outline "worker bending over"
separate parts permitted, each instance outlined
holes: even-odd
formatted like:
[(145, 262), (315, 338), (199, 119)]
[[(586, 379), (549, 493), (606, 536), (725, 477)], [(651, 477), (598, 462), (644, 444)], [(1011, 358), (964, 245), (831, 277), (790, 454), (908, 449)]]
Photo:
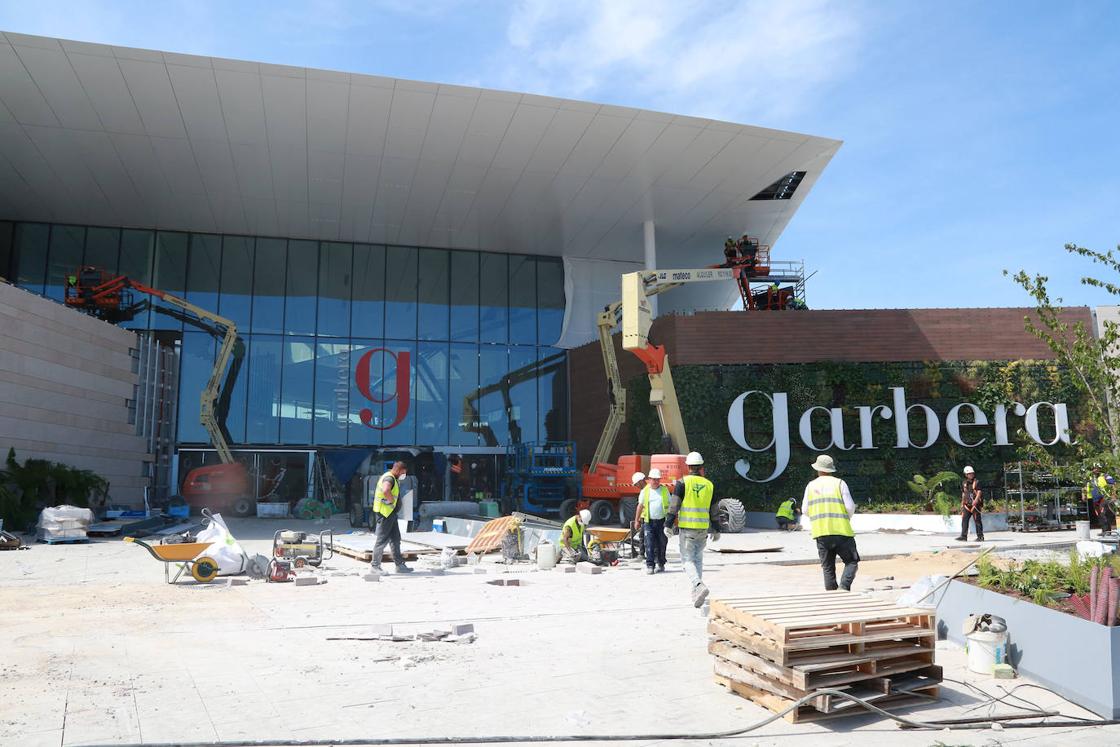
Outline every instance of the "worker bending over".
[(850, 520), (855, 511), (855, 506), (846, 482), (834, 476), (836, 469), (833, 459), (827, 455), (819, 455), (812, 465), (818, 476), (806, 485), (801, 511), (809, 518), (812, 537), (816, 542), (826, 590), (838, 589), (835, 564), (838, 555), (844, 563), (844, 569), (839, 584), (840, 589), (849, 591), (856, 574), (860, 560)]
[(685, 459), (690, 473), (675, 484), (666, 521), (665, 531), (666, 537), (679, 532), (680, 553), (684, 570), (692, 589), (692, 600), (695, 607), (700, 608), (710, 592), (702, 580), (703, 566), (703, 554), (709, 535), (714, 542), (720, 538), (716, 513), (717, 505), (713, 500), (714, 484), (703, 476), (703, 457), (696, 451), (689, 453)]
[(784, 531), (791, 531), (799, 528), (797, 515), (801, 513), (794, 500), (791, 498), (783, 502), (776, 511), (775, 518), (779, 528)]
[[(637, 511), (633, 525), (635, 529), (642, 528), (647, 574), (664, 572), (666, 563), (666, 552), (668, 539), (665, 533), (665, 518), (669, 511), (669, 489), (660, 483), (661, 475), (659, 468), (650, 469), (648, 477), (644, 476), (645, 484), (639, 493)], [(635, 472), (635, 477), (642, 474)]]
[(563, 525), (560, 539), (561, 551), (561, 561), (573, 564), (582, 561), (588, 561), (589, 557), (585, 541), (585, 534), (591, 518), (591, 511), (584, 509), (568, 519)]
[(398, 520), (400, 511), (399, 492), (399, 479), (406, 475), (407, 469), (404, 461), (396, 461), (390, 470), (383, 474), (377, 484), (373, 506), (376, 517), (375, 541), (371, 556), (371, 569), (377, 573), (381, 573), (381, 564), (386, 544), (390, 545), (393, 559), (398, 573), (410, 573), (413, 569), (406, 566), (401, 550), (401, 536)]

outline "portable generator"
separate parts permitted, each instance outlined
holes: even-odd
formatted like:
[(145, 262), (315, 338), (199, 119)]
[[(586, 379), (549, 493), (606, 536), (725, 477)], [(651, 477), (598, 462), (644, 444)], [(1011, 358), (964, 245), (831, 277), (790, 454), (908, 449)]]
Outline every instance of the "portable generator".
[(290, 561), (295, 568), (301, 568), (308, 564), (316, 568), (326, 559), (333, 557), (333, 530), (328, 529), (317, 534), (292, 530), (280, 530), (275, 532), (273, 554), (275, 558)]

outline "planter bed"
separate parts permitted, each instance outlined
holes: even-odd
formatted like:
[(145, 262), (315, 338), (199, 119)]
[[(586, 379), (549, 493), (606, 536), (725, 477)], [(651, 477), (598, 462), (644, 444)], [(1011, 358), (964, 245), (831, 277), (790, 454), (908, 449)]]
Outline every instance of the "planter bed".
[(1021, 673), (1054, 690), (1075, 703), (1105, 718), (1120, 718), (1120, 628), (1097, 624), (1065, 612), (1040, 606), (1028, 601), (959, 581), (952, 581), (936, 598), (939, 633), (963, 645), (962, 623), (971, 614), (988, 613), (1002, 617), (1008, 622), (1008, 661)]

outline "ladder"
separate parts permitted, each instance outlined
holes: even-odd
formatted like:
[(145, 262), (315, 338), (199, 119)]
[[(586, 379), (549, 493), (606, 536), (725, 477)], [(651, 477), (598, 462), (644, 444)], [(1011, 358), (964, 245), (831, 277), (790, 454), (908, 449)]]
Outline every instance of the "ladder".
[(314, 489), (316, 499), (325, 504), (329, 504), (333, 507), (332, 512), (336, 513), (342, 511), (345, 504), (344, 490), (327, 463), (317, 451), (314, 456)]

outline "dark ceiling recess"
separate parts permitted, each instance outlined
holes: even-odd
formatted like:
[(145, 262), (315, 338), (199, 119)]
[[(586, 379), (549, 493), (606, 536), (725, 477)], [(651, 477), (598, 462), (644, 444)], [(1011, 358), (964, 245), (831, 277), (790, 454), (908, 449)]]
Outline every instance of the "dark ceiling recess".
[(781, 178), (752, 197), (751, 200), (787, 200), (791, 198), (806, 174), (806, 171), (794, 171)]

